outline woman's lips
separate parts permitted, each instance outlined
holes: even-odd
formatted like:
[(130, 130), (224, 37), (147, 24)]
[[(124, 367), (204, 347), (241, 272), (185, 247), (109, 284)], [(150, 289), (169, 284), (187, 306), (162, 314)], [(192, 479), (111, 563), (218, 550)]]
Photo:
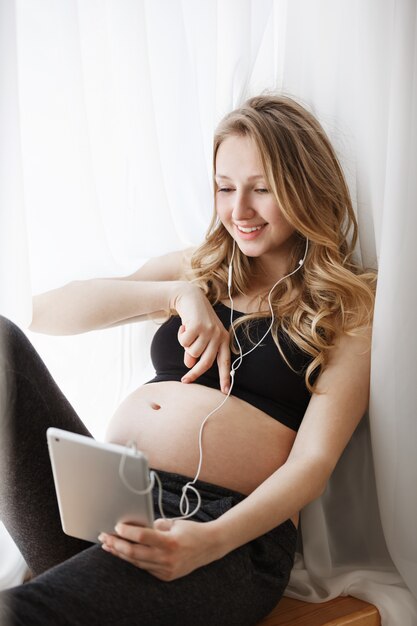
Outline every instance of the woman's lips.
[(236, 230), (240, 238), (244, 239), (245, 240), (252, 240), (260, 236), (260, 235), (263, 231), (266, 225), (267, 224), (260, 225), (261, 227), (249, 232), (245, 232), (240, 229), (236, 224), (235, 226)]

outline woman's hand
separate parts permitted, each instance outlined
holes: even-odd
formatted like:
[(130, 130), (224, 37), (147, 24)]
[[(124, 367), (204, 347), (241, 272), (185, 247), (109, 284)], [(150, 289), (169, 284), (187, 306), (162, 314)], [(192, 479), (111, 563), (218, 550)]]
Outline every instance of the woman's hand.
[(148, 572), (163, 581), (170, 581), (184, 576), (196, 569), (223, 556), (213, 526), (210, 522), (202, 523), (185, 520), (171, 520), (157, 519), (152, 529), (128, 524), (117, 524), (116, 528), (117, 536), (103, 533), (99, 537), (103, 549), (124, 560)]
[(216, 358), (219, 370), (220, 387), (223, 393), (227, 393), (230, 385), (230, 376), (231, 358), (229, 344), (229, 334), (216, 314), (212, 306), (201, 289), (189, 283), (182, 282), (173, 299), (172, 306), (180, 316), (182, 323), (178, 335), (178, 341), (185, 349), (184, 361), (185, 365), (192, 369), (182, 378), (182, 382), (191, 383), (211, 367)]

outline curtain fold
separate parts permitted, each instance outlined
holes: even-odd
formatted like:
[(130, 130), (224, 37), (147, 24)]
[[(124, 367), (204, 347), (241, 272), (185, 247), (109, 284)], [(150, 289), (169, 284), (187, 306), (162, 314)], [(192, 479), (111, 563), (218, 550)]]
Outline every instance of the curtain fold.
[(24, 184), (22, 166), (20, 115), (18, 99), (18, 63), (16, 33), (16, 16), (14, 4), (1, 1), (0, 9), (0, 81), (0, 234), (0, 310), (3, 314), (16, 317), (23, 325), (30, 323), (31, 297), (26, 218), (24, 199)]
[(416, 179), (417, 141), (417, 6), (410, 2), (405, 4), (402, 11), (397, 10), (394, 25), (394, 35), (398, 44), (393, 53), (393, 73), (389, 93), (389, 106), (390, 112), (387, 136), (385, 191), (380, 244), (380, 279), (374, 332), (373, 389), (371, 405), (373, 444), (381, 518), (388, 547), (396, 566), (412, 591), (417, 597), (417, 535), (409, 529), (417, 527), (417, 507), (415, 445), (417, 438), (417, 423), (416, 418), (417, 396), (414, 361), (417, 347), (417, 336), (415, 330), (415, 315), (417, 296), (414, 267), (415, 261), (415, 234), (417, 230), (417, 183)]
[[(0, 311), (26, 326), (30, 318), (30, 295), (62, 284), (70, 280), (130, 273), (150, 257), (201, 242), (212, 213), (212, 131), (221, 117), (245, 98), (265, 90), (285, 92), (310, 107), (323, 124), (337, 150), (349, 184), (360, 229), (357, 253), (365, 265), (380, 268), (373, 336), (370, 408), (343, 454), (322, 497), (304, 508), (301, 517), (300, 544), (287, 595), (316, 602), (347, 593), (375, 603), (382, 614), (382, 626), (415, 626), (417, 620), (417, 499), (415, 487), (416, 395), (414, 356), (417, 342), (413, 320), (417, 297), (414, 277), (417, 188), (417, 13), (415, 0), (216, 0), (68, 0), (64, 3), (0, 0)], [(145, 323), (74, 337), (52, 338), (29, 334), (60, 385), (95, 436), (101, 436), (114, 408), (129, 391), (152, 376), (148, 347), (156, 325)], [(0, 586), (13, 583), (0, 569)], [(9, 570), (15, 572), (16, 563), (9, 557)]]

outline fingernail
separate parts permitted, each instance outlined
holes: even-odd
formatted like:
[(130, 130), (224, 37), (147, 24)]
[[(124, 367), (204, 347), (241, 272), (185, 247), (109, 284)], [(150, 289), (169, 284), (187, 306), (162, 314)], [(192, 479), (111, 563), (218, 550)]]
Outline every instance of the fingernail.
[(224, 393), (227, 395), (229, 391), (230, 387), (231, 386), (227, 385), (224, 388)]
[(118, 522), (114, 528), (117, 533), (120, 533), (121, 531), (121, 526)]
[(181, 379), (181, 382), (186, 383), (190, 382), (189, 381), (189, 379), (184, 377)]
[(105, 539), (105, 535), (104, 533), (100, 533), (98, 536), (98, 540), (101, 542), (103, 542)]

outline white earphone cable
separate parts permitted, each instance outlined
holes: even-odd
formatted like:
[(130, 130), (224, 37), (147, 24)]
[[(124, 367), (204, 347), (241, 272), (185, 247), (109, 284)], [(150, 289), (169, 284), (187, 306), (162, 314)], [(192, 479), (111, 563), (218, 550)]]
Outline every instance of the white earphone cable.
[[(272, 328), (275, 318), (271, 300), (271, 297), (274, 290), (282, 281), (296, 273), (302, 267), (305, 262), (308, 250), (308, 238), (306, 238), (306, 245), (303, 258), (300, 260), (297, 268), (277, 281), (270, 290), (268, 296), (268, 303), (271, 313), (271, 322), (267, 330), (259, 341), (249, 350), (243, 353), (242, 348), (237, 336), (233, 323), (233, 313), (234, 309), (231, 291), (232, 283), (233, 262), (236, 244), (233, 240), (233, 248), (228, 273), (228, 295), (231, 303), (230, 312), (230, 325), (239, 350), (239, 355), (232, 363), (230, 373), (231, 380), (229, 389), (225, 397), (219, 405), (215, 408), (206, 416), (201, 424), (198, 437), (199, 457), (199, 461), (196, 473), (194, 478), (183, 486), (179, 506), (181, 515), (170, 519), (174, 520), (186, 519), (195, 515), (200, 508), (201, 504), (201, 497), (198, 491), (194, 486), (198, 479), (201, 471), (203, 459), (203, 450), (202, 441), (204, 428), (209, 418), (223, 406), (230, 396), (234, 383), (235, 373), (242, 363), (243, 358), (255, 350), (262, 342), (266, 337)], [(134, 489), (127, 481), (124, 475), (124, 470), (126, 455), (123, 455), (119, 467), (119, 475), (124, 485), (130, 490), (138, 495), (143, 495), (152, 491), (156, 480), (158, 484), (158, 504), (162, 518), (167, 519), (163, 511), (162, 498), (162, 485), (158, 475), (153, 469), (150, 473), (150, 483), (148, 487), (142, 491)], [(191, 506), (187, 493), (189, 489), (197, 496), (197, 505), (190, 511)], [(132, 445), (135, 451), (137, 446), (133, 441)]]

